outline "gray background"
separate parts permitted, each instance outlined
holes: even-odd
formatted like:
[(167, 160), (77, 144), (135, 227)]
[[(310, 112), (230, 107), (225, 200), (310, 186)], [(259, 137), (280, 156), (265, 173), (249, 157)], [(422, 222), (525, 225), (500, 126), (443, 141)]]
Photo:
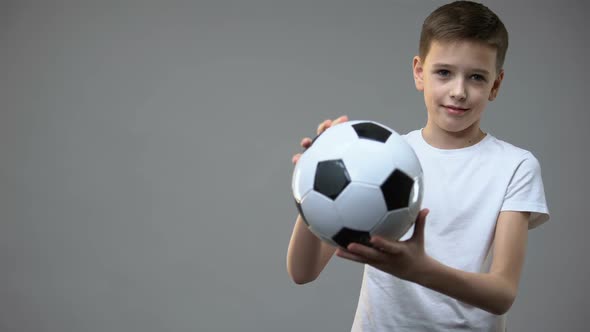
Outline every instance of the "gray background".
[[(285, 270), (286, 249), (296, 214), (290, 191), (291, 159), (302, 136), (313, 135), (317, 122), (340, 115), (380, 121), (403, 133), (424, 126), (426, 113), (421, 95), (412, 87), (411, 58), (416, 53), (421, 21), (443, 1), (228, 0), (194, 1), (0, 1), (0, 331), (349, 331), (360, 286), (362, 266), (335, 258), (316, 282), (300, 287), (291, 282)], [(586, 1), (487, 1), (506, 23), (511, 37), (503, 89), (484, 115), (483, 130), (532, 151), (540, 159), (552, 221), (532, 231), (519, 296), (508, 317), (511, 331), (584, 331), (588, 312), (588, 219), (584, 210), (590, 185), (587, 174), (590, 117), (585, 100), (588, 88), (588, 42), (585, 18), (589, 8)]]

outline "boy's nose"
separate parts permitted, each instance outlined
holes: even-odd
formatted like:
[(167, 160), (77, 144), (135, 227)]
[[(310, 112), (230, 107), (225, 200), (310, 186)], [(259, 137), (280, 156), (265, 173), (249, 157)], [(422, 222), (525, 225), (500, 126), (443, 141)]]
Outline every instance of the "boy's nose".
[(462, 100), (466, 99), (467, 95), (467, 94), (464, 81), (462, 79), (458, 79), (454, 84), (451, 89), (450, 94), (451, 98), (457, 100)]

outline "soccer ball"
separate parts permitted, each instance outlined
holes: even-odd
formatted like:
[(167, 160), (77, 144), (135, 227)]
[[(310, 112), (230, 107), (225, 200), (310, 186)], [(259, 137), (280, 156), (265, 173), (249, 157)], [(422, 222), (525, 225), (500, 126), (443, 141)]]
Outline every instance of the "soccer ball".
[(345, 248), (352, 242), (356, 242), (368, 245), (371, 235), (379, 235), (396, 241), (403, 236), (414, 223), (420, 209), (423, 189), (423, 173), (419, 160), (410, 145), (395, 131), (374, 121), (348, 121), (329, 128), (315, 138), (310, 146), (301, 156), (295, 167), (292, 179), (292, 191), (298, 211), (312, 233), (327, 243)]

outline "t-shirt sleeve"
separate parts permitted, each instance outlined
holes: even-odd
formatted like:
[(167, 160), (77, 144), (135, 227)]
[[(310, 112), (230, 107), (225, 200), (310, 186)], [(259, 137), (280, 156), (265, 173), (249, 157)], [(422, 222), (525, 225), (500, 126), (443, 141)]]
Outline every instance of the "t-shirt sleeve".
[(529, 229), (534, 228), (549, 220), (549, 213), (546, 201), (540, 165), (537, 159), (532, 154), (527, 153), (517, 166), (512, 177), (507, 189), (501, 211), (514, 211), (531, 212), (529, 223)]

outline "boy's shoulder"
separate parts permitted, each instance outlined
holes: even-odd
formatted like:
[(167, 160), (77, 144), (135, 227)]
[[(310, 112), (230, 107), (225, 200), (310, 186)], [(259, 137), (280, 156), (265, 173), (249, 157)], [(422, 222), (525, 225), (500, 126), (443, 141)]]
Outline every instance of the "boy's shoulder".
[(498, 165), (503, 165), (506, 167), (511, 167), (518, 168), (522, 167), (526, 169), (536, 170), (540, 169), (540, 165), (539, 161), (532, 151), (526, 149), (518, 146), (505, 140), (500, 139), (488, 133), (489, 138), (487, 144), (482, 145), (482, 153), (493, 155), (496, 160)]
[(517, 146), (514, 144), (502, 139), (496, 137), (489, 133), (485, 136), (489, 137), (488, 144), (482, 145), (482, 148), (484, 148), (492, 150), (496, 150), (501, 153), (505, 155), (505, 157), (520, 158), (535, 158), (532, 152), (522, 147)]

